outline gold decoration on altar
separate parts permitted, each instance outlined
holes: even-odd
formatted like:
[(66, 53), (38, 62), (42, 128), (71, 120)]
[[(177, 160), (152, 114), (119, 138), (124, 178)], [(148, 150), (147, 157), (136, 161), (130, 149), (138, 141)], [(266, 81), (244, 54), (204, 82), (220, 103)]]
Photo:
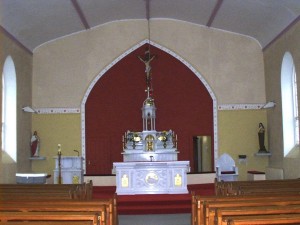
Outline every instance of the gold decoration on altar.
[(122, 140), (124, 144), (123, 144), (125, 149), (126, 148), (127, 148), (126, 142), (129, 141), (134, 143), (132, 145), (134, 150), (136, 146), (136, 143), (140, 142), (142, 139), (139, 132), (128, 132), (126, 133), (125, 134), (125, 138), (122, 138)]
[(133, 141), (137, 142), (141, 141), (141, 138), (136, 132), (133, 137)]
[(149, 151), (153, 151), (153, 147), (154, 137), (151, 135), (147, 135), (145, 139), (147, 144), (146, 145), (146, 146), (147, 149), (145, 150)]
[(152, 106), (154, 105), (154, 99), (150, 98), (147, 98), (145, 101), (145, 105)]
[(122, 187), (125, 188), (123, 187), (127, 188), (129, 185), (129, 183), (127, 174), (124, 174), (121, 179), (121, 187)]
[(79, 176), (76, 176), (76, 175), (72, 177), (72, 183), (75, 184), (79, 184)]
[(180, 174), (176, 174), (176, 177), (175, 175), (174, 180), (175, 186), (182, 186), (182, 176)]
[(162, 131), (164, 132), (161, 132), (160, 136), (158, 137), (158, 141), (159, 139), (162, 143), (163, 141), (163, 145), (165, 149), (167, 145), (166, 141), (167, 142), (168, 141), (168, 137), (169, 135), (167, 131)]
[(158, 182), (159, 178), (157, 174), (153, 172), (151, 172), (147, 174), (145, 178), (146, 183), (150, 185), (154, 185)]
[(165, 131), (161, 132), (160, 137), (159, 135), (158, 140), (163, 141), (161, 142), (167, 141), (167, 133), (168, 132)]

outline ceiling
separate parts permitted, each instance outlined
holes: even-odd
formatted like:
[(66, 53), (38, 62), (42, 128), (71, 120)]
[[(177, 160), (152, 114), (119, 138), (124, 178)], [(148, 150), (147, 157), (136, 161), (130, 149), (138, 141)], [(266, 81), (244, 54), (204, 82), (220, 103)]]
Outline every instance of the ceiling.
[(16, 41), (20, 45), (30, 52), (43, 43), (62, 37), (96, 27), (109, 22), (130, 19), (146, 19), (163, 18), (179, 20), (249, 36), (257, 40), (264, 49), (281, 34), (285, 32), (291, 25), (300, 20), (300, 0), (0, 0), (0, 28)]

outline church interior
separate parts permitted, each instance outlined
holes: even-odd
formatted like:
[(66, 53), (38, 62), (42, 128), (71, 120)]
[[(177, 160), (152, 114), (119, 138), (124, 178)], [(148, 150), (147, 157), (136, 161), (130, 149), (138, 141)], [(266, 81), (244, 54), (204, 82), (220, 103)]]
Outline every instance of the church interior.
[[(300, 0), (197, 0), (126, 0), (102, 1), (94, 0), (42, 0), (36, 1), (0, 0), (0, 66), (2, 73), (1, 100), (2, 116), (0, 167), (0, 185), (14, 185), (42, 179), (43, 185), (58, 186), (66, 184), (92, 186), (92, 198), (100, 199), (115, 196), (119, 215), (144, 214), (168, 214), (188, 216), (188, 225), (208, 224), (198, 219), (195, 205), (201, 202), (197, 196), (221, 194), (221, 182), (259, 182), (278, 181), (280, 188), (299, 193), (300, 183), (288, 183), (288, 190), (283, 187), (282, 181), (294, 182), (300, 178), (299, 127), (298, 103), (300, 64)], [(97, 223), (115, 225), (119, 224), (113, 218)], [(176, 217), (169, 224), (183, 225), (182, 218)], [(177, 207), (170, 207), (174, 195)], [(142, 202), (150, 208), (139, 207)], [(118, 221), (120, 225), (128, 225), (124, 222)], [(278, 187), (272, 183), (267, 186)]]

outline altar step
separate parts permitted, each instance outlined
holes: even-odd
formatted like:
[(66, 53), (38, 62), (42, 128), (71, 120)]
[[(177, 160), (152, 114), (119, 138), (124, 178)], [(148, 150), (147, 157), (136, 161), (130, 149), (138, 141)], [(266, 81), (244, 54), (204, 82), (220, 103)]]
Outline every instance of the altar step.
[[(117, 210), (119, 215), (131, 215), (154, 214), (168, 214), (187, 213), (191, 213), (191, 193), (194, 192), (199, 195), (214, 195), (214, 184), (194, 184), (192, 185), (188, 185), (189, 194), (158, 194), (136, 195), (117, 195)], [(104, 198), (108, 198), (113, 196), (116, 190), (116, 186), (94, 186), (93, 189), (93, 198), (98, 199)]]
[[(203, 195), (213, 195), (215, 194), (215, 190), (214, 183), (208, 183), (204, 184), (195, 184), (187, 185), (188, 192), (190, 193), (195, 192), (196, 194)], [(116, 191), (116, 186), (93, 186), (93, 198), (97, 199), (102, 198), (109, 197), (114, 195)], [(137, 195), (128, 195), (131, 196), (139, 196)], [(149, 196), (153, 196), (155, 195), (151, 195)]]
[(157, 194), (153, 195), (149, 195), (122, 195), (117, 196), (117, 207), (119, 215), (131, 215), (136, 214), (134, 215), (147, 214), (162, 214), (185, 213), (191, 213), (191, 194)]

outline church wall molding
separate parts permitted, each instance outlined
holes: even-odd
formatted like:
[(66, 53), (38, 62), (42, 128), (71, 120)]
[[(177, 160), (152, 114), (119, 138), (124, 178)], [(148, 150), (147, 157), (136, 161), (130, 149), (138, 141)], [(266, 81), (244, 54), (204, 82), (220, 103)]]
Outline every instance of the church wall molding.
[[(258, 110), (262, 109), (265, 104), (257, 103), (259, 104), (249, 104), (245, 103), (247, 104), (221, 104), (217, 106), (218, 111), (229, 110)], [(36, 112), (39, 114), (76, 114), (81, 113), (81, 108), (51, 108), (45, 107), (47, 108), (36, 108)]]

